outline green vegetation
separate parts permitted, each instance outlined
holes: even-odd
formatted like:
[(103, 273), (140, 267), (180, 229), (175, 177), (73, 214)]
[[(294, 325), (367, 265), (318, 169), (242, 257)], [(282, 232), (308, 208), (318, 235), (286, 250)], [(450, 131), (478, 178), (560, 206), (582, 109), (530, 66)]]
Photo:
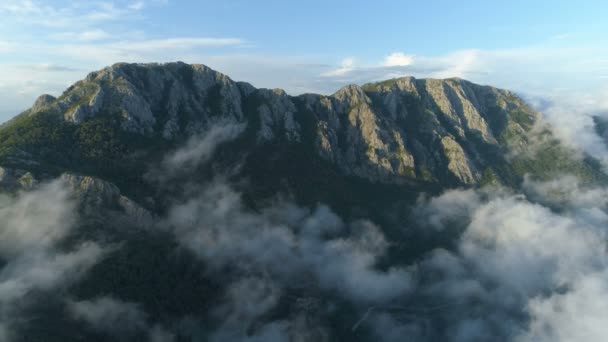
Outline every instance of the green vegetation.
[(531, 129), (535, 122), (535, 118), (533, 114), (528, 111), (523, 110), (518, 108), (508, 113), (510, 119), (514, 121), (520, 125), (525, 129)]
[(126, 191), (136, 188), (136, 184), (140, 183), (141, 175), (147, 171), (148, 163), (157, 155), (157, 151), (169, 147), (163, 139), (146, 137), (126, 132), (120, 128), (120, 119), (112, 116), (101, 116), (77, 125), (66, 121), (57, 113), (41, 112), (33, 115), (22, 115), (0, 129), (0, 165), (30, 170), (36, 174), (46, 174), (55, 175), (68, 170), (73, 172), (91, 175), (110, 180), (114, 182)]
[(517, 176), (522, 177), (527, 174), (541, 180), (547, 180), (553, 177), (566, 174), (574, 175), (584, 181), (590, 182), (595, 181), (606, 182), (606, 175), (602, 172), (599, 164), (590, 159), (578, 159), (573, 156), (573, 151), (568, 150), (555, 139), (543, 142), (543, 143), (528, 155), (524, 155), (513, 158), (510, 163), (510, 170), (514, 172)]
[(491, 168), (487, 168), (482, 172), (482, 177), (479, 183), (480, 186), (493, 185), (498, 185), (499, 183), (497, 176)]

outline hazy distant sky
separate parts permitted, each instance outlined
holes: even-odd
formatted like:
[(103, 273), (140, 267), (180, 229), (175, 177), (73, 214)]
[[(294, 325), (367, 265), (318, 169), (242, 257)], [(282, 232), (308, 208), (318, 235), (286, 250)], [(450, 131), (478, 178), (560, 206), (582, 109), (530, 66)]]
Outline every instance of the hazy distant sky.
[(117, 62), (152, 62), (181, 61), (206, 64), (227, 74), (234, 79), (247, 81), (258, 87), (280, 87), (292, 94), (307, 92), (331, 93), (346, 83), (359, 83), (406, 75), (422, 77), (460, 77), (534, 95), (586, 93), (602, 93), (608, 83), (608, 1), (350, 1), (200, 0), (65, 1), (55, 0), (0, 0), (0, 122), (30, 106), (41, 93), (58, 95), (71, 83), (82, 78), (89, 72)]

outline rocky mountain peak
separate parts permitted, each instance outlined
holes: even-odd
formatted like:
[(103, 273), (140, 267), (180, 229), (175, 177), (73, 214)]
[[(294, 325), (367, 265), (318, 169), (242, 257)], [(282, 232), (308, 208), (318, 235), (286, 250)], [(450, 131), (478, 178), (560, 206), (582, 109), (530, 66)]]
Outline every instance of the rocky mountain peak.
[(77, 82), (66, 90), (57, 100), (47, 100), (43, 105), (34, 106), (30, 112), (46, 110), (62, 113), (66, 121), (77, 123), (102, 115), (111, 115), (120, 119), (125, 130), (142, 134), (150, 134), (160, 129), (164, 138), (170, 139), (181, 133), (194, 132), (204, 126), (211, 116), (218, 115), (229, 117), (235, 120), (243, 120), (240, 88), (227, 76), (200, 64), (191, 65), (178, 62), (163, 64), (135, 64), (119, 63), (89, 74), (84, 80)]
[(48, 94), (44, 94), (40, 96), (39, 96), (34, 103), (30, 111), (37, 112), (42, 110), (46, 107), (56, 100), (57, 99), (53, 96)]
[[(362, 85), (347, 85), (330, 96), (307, 94), (294, 97), (279, 89), (257, 89), (247, 83), (233, 81), (227, 76), (204, 65), (178, 62), (162, 64), (136, 64), (118, 63), (90, 74), (67, 89), (58, 99), (44, 94), (25, 115), (48, 113), (61, 117), (66, 124), (80, 125), (93, 120), (112, 120), (124, 131), (149, 138), (159, 137), (168, 141), (182, 140), (205, 131), (216, 122), (246, 123), (255, 140), (251, 146), (261, 146), (272, 143), (311, 144), (318, 156), (333, 164), (344, 174), (382, 183), (399, 183), (415, 181), (474, 185), (513, 172), (502, 170), (508, 166), (507, 157), (515, 152), (526, 154), (533, 127), (541, 117), (512, 92), (476, 84), (460, 79), (420, 79), (405, 77)], [(21, 148), (12, 150), (24, 155), (33, 155), (38, 152)]]

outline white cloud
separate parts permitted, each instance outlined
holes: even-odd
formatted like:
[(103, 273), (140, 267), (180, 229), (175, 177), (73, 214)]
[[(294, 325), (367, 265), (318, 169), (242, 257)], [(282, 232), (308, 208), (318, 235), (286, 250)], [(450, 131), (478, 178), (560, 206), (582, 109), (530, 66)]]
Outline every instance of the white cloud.
[(88, 30), (81, 32), (64, 32), (58, 33), (51, 35), (56, 39), (67, 41), (71, 41), (75, 40), (77, 41), (88, 42), (107, 39), (112, 37), (112, 35), (105, 31), (101, 29), (91, 29), (93, 30)]
[(143, 335), (147, 335), (150, 342), (171, 342), (175, 340), (175, 336), (164, 328), (158, 324), (151, 326), (148, 323), (148, 316), (137, 303), (123, 301), (110, 296), (103, 296), (92, 299), (79, 301), (71, 300), (67, 300), (67, 309), (72, 318), (84, 322), (91, 328), (100, 333), (111, 336), (119, 340), (133, 340)]
[(83, 17), (89, 20), (96, 21), (112, 21), (124, 18), (132, 15), (138, 12), (139, 8), (128, 5), (125, 7), (117, 7), (114, 3), (110, 2), (98, 2), (96, 9), (95, 7), (84, 13)]
[(12, 66), (12, 67), (26, 71), (47, 72), (61, 72), (84, 71), (79, 69), (63, 65), (43, 63), (44, 64), (30, 64), (16, 65)]
[(8, 0), (1, 5), (0, 6), (0, 11), (8, 13), (14, 15), (32, 15), (41, 14), (46, 9), (41, 5), (31, 0), (16, 1), (12, 0)]
[(346, 58), (341, 62), (341, 66), (337, 69), (327, 72), (323, 73), (322, 76), (327, 77), (339, 77), (344, 76), (356, 69), (355, 68), (355, 62), (354, 58)]
[[(201, 49), (238, 47), (245, 43), (241, 38), (181, 37), (163, 39), (107, 40), (105, 31), (92, 30), (80, 33), (60, 32), (54, 36), (62, 40), (57, 43), (26, 44), (22, 43), (0, 43), (0, 49), (13, 50), (39, 57), (37, 59), (43, 61), (35, 64), (0, 64), (0, 70), (3, 76), (0, 85), (5, 91), (0, 92), (0, 122), (6, 120), (31, 106), (39, 95), (46, 93), (58, 96), (72, 83), (84, 78), (88, 72), (119, 62), (165, 62), (181, 60), (186, 56), (200, 53)], [(190, 62), (200, 62), (200, 57), (191, 57)], [(47, 62), (61, 59), (61, 64)], [(63, 39), (72, 41), (64, 44)]]
[(519, 341), (537, 341), (541, 342), (560, 341), (569, 341), (592, 342), (604, 340), (608, 334), (608, 326), (604, 323), (608, 317), (608, 307), (603, 300), (608, 293), (608, 275), (606, 271), (601, 273), (589, 275), (574, 282), (571, 290), (564, 293), (555, 294), (547, 298), (540, 296), (531, 300), (529, 304), (529, 310), (533, 318), (529, 330), (525, 335), (520, 337)]
[(18, 341), (13, 325), (23, 319), (23, 315), (30, 305), (28, 298), (37, 293), (52, 290), (55, 296), (60, 296), (64, 288), (80, 278), (103, 257), (106, 251), (97, 244), (90, 242), (80, 243), (68, 250), (58, 247), (67, 237), (74, 225), (76, 208), (63, 181), (56, 180), (29, 192), (19, 193), (15, 197), (0, 194), (0, 256), (4, 262), (0, 270), (0, 336), (5, 341)]
[(0, 120), (9, 118), (30, 107), (38, 96), (46, 93), (58, 96), (64, 90), (73, 82), (86, 76), (89, 70), (80, 69), (70, 66), (54, 64), (41, 63), (39, 64), (0, 64), (0, 73), (2, 73), (2, 80), (0, 84), (0, 88), (4, 88), (0, 93)]
[(543, 113), (545, 118), (551, 125), (558, 138), (565, 143), (596, 158), (602, 162), (605, 169), (608, 170), (608, 147), (601, 137), (596, 134), (593, 118), (594, 115), (606, 118), (608, 114), (608, 88), (601, 87), (586, 91), (567, 89), (549, 91), (545, 94), (529, 98), (534, 107)]
[(15, 257), (0, 271), (0, 302), (9, 307), (22, 301), (28, 294), (38, 290), (46, 290), (55, 289), (65, 284), (69, 284), (78, 279), (91, 267), (99, 261), (104, 254), (104, 250), (99, 245), (92, 243), (85, 243), (69, 253), (63, 253), (48, 249), (44, 250), (26, 249), (23, 254)]
[(237, 38), (189, 37), (174, 37), (176, 38), (158, 39), (116, 40), (93, 43), (65, 43), (49, 45), (45, 44), (29, 48), (32, 52), (41, 53), (52, 49), (54, 55), (74, 61), (79, 65), (86, 64), (92, 69), (99, 68), (119, 62), (165, 62), (183, 60), (185, 56), (201, 53), (201, 49), (241, 47), (245, 42), (241, 39)]
[(135, 10), (140, 10), (144, 8), (145, 4), (145, 2), (143, 1), (137, 1), (128, 5), (128, 8)]
[[(419, 273), (425, 275), (417, 285), (417, 297), (410, 297), (412, 303), (400, 312), (395, 310), (370, 314), (366, 322), (379, 336), (391, 340), (391, 331), (408, 331), (409, 336), (416, 340), (481, 341), (497, 339), (511, 341), (600, 341), (607, 333), (604, 322), (608, 319), (608, 311), (599, 299), (608, 295), (608, 255), (606, 251), (607, 197), (605, 188), (583, 188), (574, 177), (566, 177), (547, 183), (528, 182), (526, 187), (535, 194), (534, 199), (554, 205), (557, 199), (562, 205), (558, 212), (528, 200), (524, 196), (495, 189), (476, 194), (471, 191), (450, 191), (427, 202), (430, 206), (423, 208), (430, 218), (429, 225), (442, 228), (440, 234), (449, 234), (452, 226), (464, 227), (462, 234), (452, 233), (457, 242), (453, 250), (436, 249), (417, 265)], [(430, 299), (439, 304), (436, 309), (418, 310), (421, 314), (407, 316), (416, 312), (415, 307)], [(444, 324), (442, 333), (429, 325), (429, 320), (435, 324)], [(468, 198), (472, 205), (465, 205), (461, 202)]]
[(40, 191), (22, 193), (16, 200), (9, 196), (0, 193), (0, 213), (3, 228), (0, 232), (0, 256), (16, 255), (25, 250), (33, 249), (48, 248), (64, 237), (75, 221), (72, 213), (75, 209), (74, 204), (68, 199), (69, 193), (62, 188), (63, 184), (59, 182), (54, 182), (43, 187)]
[(387, 56), (384, 60), (383, 65), (388, 67), (397, 66), (405, 66), (410, 65), (414, 62), (414, 57), (411, 55), (407, 55), (401, 52), (396, 52)]
[(430, 76), (438, 78), (445, 78), (454, 77), (467, 78), (472, 74), (474, 74), (486, 72), (484, 62), (480, 57), (480, 52), (476, 50), (465, 50), (456, 52), (445, 57), (440, 58), (435, 61), (429, 58), (428, 63), (437, 63), (442, 65), (442, 70), (433, 73)]
[(184, 190), (192, 195), (171, 207), (165, 220), (158, 224), (159, 229), (171, 231), (182, 246), (189, 249), (205, 262), (207, 271), (216, 279), (224, 279), (226, 269), (231, 269), (230, 275), (225, 281), (227, 291), (221, 304), (213, 309), (213, 316), (221, 323), (211, 335), (211, 341), (249, 341), (284, 340), (290, 336), (313, 336), (326, 334), (324, 322), (311, 319), (305, 311), (302, 317), (286, 317), (273, 321), (265, 319), (272, 312), (293, 299), (288, 295), (292, 289), (310, 288), (322, 298), (335, 296), (351, 303), (357, 308), (369, 305), (386, 304), (412, 291), (413, 280), (408, 270), (397, 265), (380, 270), (376, 266), (390, 246), (380, 228), (368, 221), (358, 221), (347, 225), (327, 207), (321, 205), (313, 210), (298, 207), (288, 201), (278, 201), (253, 212), (246, 207), (237, 192), (221, 181), (213, 181), (201, 188)]
[[(400, 53), (391, 54), (379, 63), (372, 63), (349, 66), (347, 72), (329, 72), (322, 75), (327, 79), (336, 79), (340, 85), (382, 80), (393, 75), (409, 75), (417, 77), (429, 77), (438, 78), (461, 77), (474, 82), (488, 84), (530, 94), (547, 95), (559, 89), (584, 92), (604, 83), (601, 77), (606, 75), (608, 60), (601, 58), (588, 58), (588, 56), (600, 56), (608, 54), (608, 49), (602, 46), (586, 46), (570, 47), (542, 44), (527, 47), (497, 50), (470, 49), (458, 50), (435, 56), (422, 55), (410, 56)], [(391, 63), (387, 63), (392, 55)]]
[(137, 304), (122, 301), (109, 297), (101, 297), (93, 300), (73, 301), (68, 301), (68, 308), (71, 314), (74, 318), (85, 322), (94, 329), (101, 332), (121, 337), (132, 336), (142, 331), (147, 329), (146, 316)]
[(107, 47), (144, 52), (157, 50), (170, 49), (191, 49), (199, 47), (237, 46), (244, 44), (244, 40), (237, 38), (219, 38), (197, 37), (192, 38), (174, 38), (150, 40), (123, 42), (114, 43), (105, 47)]
[[(16, 24), (25, 24), (51, 28), (85, 29), (98, 24), (121, 20), (131, 19), (140, 17), (145, 5), (145, 1), (138, 1), (124, 5), (117, 5), (113, 2), (102, 1), (96, 2), (84, 2), (62, 6), (58, 5), (53, 5), (46, 2), (31, 0), (19, 1), (21, 0), (4, 0), (0, 7), (0, 14), (5, 14), (5, 19)], [(155, 3), (162, 4), (162, 2), (153, 2)]]
[(0, 52), (6, 52), (13, 51), (13, 44), (9, 42), (4, 41), (0, 41)]
[(159, 181), (165, 181), (176, 177), (180, 177), (188, 174), (194, 171), (198, 167), (210, 160), (219, 145), (235, 139), (246, 129), (246, 123), (238, 123), (226, 120), (226, 121), (213, 122), (203, 131), (190, 137), (184, 146), (167, 155), (162, 161), (160, 166), (160, 170), (152, 170), (146, 176)]

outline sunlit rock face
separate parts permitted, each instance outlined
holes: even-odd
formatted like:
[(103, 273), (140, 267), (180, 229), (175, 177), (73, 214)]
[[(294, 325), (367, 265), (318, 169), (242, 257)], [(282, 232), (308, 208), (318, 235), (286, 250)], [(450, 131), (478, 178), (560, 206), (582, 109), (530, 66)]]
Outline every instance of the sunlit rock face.
[(309, 94), (293, 97), (281, 90), (257, 89), (247, 83), (235, 82), (228, 77), (203, 65), (190, 65), (180, 62), (164, 64), (117, 64), (92, 73), (66, 90), (59, 98), (41, 96), (29, 111), (30, 115), (41, 112), (56, 112), (67, 122), (79, 124), (102, 117), (112, 117), (126, 132), (173, 141), (183, 140), (202, 131), (215, 122), (224, 121), (248, 124), (249, 129), (255, 130), (255, 144), (301, 144), (316, 151), (317, 155), (337, 166), (344, 174), (384, 183), (401, 183), (409, 181), (444, 182), (473, 185), (481, 182), (485, 174), (501, 174), (494, 169), (497, 160), (516, 152), (526, 152), (531, 129), (539, 120), (539, 115), (511, 92), (458, 79), (418, 79), (407, 77), (359, 86), (349, 85), (328, 96)]

